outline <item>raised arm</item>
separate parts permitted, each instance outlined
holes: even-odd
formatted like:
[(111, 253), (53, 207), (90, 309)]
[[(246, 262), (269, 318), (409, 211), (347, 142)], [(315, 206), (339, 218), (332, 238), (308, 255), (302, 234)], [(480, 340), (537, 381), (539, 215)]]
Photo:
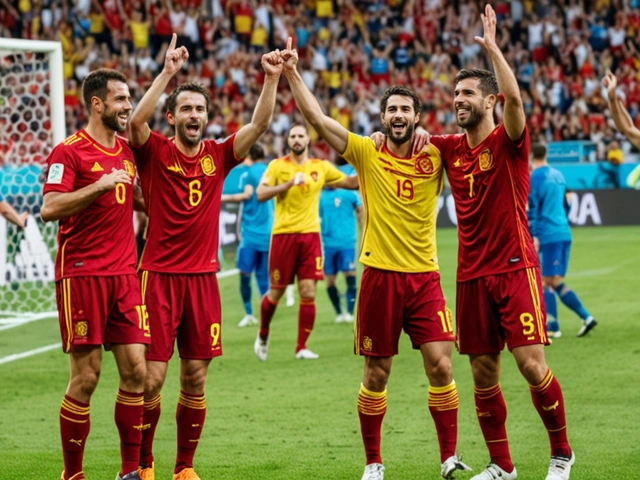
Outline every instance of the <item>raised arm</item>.
[(3, 199), (0, 203), (0, 214), (8, 221), (12, 223), (21, 228), (24, 228), (28, 216), (28, 212), (24, 212), (20, 214), (9, 204), (5, 201)]
[(343, 127), (335, 120), (324, 114), (320, 105), (313, 94), (305, 84), (297, 70), (298, 55), (297, 50), (292, 49), (292, 40), (290, 36), (287, 42), (287, 48), (280, 53), (284, 63), (284, 74), (288, 81), (297, 105), (305, 119), (334, 150), (341, 155), (346, 151), (349, 131)]
[(164, 67), (162, 71), (156, 78), (134, 110), (129, 121), (129, 140), (134, 145), (143, 145), (148, 139), (150, 135), (150, 129), (147, 123), (152, 117), (158, 102), (172, 77), (178, 72), (184, 63), (190, 57), (186, 47), (182, 46), (176, 49), (177, 36), (174, 32), (166, 53)]
[(120, 170), (112, 169), (111, 173), (102, 175), (100, 179), (94, 183), (73, 192), (49, 192), (44, 195), (43, 202), (40, 213), (43, 222), (54, 221), (72, 216), (80, 212), (86, 208), (97, 198), (107, 192), (114, 189), (118, 183), (131, 184), (131, 178), (125, 170)]
[(278, 84), (283, 68), (283, 62), (278, 50), (262, 56), (261, 62), (266, 74), (265, 80), (261, 94), (255, 106), (251, 122), (241, 128), (236, 135), (234, 142), (234, 149), (236, 157), (240, 158), (244, 157), (251, 147), (268, 128), (274, 109)]
[(617, 129), (637, 148), (640, 148), (640, 130), (634, 126), (633, 120), (628, 112), (622, 99), (616, 95), (617, 81), (616, 76), (609, 70), (602, 80), (602, 85), (607, 89), (609, 104), (609, 108)]
[(520, 93), (516, 77), (500, 49), (496, 43), (496, 25), (497, 21), (495, 11), (488, 3), (485, 8), (485, 13), (481, 15), (484, 29), (484, 37), (475, 37), (475, 41), (484, 47), (491, 58), (493, 64), (500, 93), (504, 96), (504, 123), (505, 129), (509, 137), (513, 140), (517, 140), (521, 137), (525, 127), (526, 122), (522, 99)]

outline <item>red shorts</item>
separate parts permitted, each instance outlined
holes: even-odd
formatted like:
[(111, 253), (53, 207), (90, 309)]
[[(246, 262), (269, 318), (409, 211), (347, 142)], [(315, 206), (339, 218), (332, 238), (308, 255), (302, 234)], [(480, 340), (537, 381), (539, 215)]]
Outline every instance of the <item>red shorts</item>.
[(382, 270), (365, 266), (362, 277), (359, 295), (355, 328), (355, 353), (359, 355), (372, 356), (392, 356), (397, 354), (400, 334), (403, 329), (409, 336), (414, 347), (430, 342), (455, 340), (451, 319), (451, 314), (447, 307), (440, 284), (440, 272), (410, 273), (402, 273)]
[(113, 344), (150, 344), (150, 336), (148, 316), (142, 303), (139, 283), (135, 274), (128, 275), (71, 277), (56, 281), (56, 297), (63, 348), (63, 352), (68, 352), (79, 346), (89, 345), (96, 346), (104, 344), (107, 350)]
[(541, 295), (542, 289), (539, 267), (534, 267), (501, 274), (486, 276), (457, 284), (457, 300), (456, 304), (457, 334), (460, 354), (497, 354), (503, 349), (506, 341), (509, 351), (525, 345), (549, 344), (546, 332), (546, 314), (544, 302)]
[(284, 289), (288, 285), (293, 283), (296, 276), (300, 280), (308, 279), (323, 280), (323, 259), (320, 233), (306, 233), (304, 234), (277, 234), (272, 236), (270, 249), (269, 268), (271, 287), (277, 289)]
[(210, 359), (222, 354), (221, 333), (221, 311), (220, 296), (216, 273), (190, 274), (173, 274), (145, 271), (140, 271), (143, 303), (147, 306), (151, 325), (152, 341), (147, 353), (147, 360), (166, 362), (172, 357), (176, 340), (180, 358), (191, 359)]

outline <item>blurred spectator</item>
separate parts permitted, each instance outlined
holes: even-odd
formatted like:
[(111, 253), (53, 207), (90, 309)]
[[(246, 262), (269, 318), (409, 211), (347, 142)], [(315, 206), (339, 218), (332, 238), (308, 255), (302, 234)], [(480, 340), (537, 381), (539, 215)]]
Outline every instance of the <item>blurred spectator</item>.
[[(117, 68), (127, 75), (134, 104), (145, 92), (163, 61), (164, 51), (174, 31), (190, 52), (189, 64), (176, 78), (176, 83), (196, 79), (211, 89), (210, 121), (206, 134), (215, 137), (226, 137), (249, 120), (263, 79), (259, 57), (270, 49), (283, 47), (287, 37), (292, 36), (300, 54), (299, 67), (303, 78), (327, 113), (352, 130), (365, 135), (380, 128), (379, 107), (374, 100), (389, 84), (411, 84), (424, 104), (420, 126), (433, 133), (452, 133), (458, 131), (452, 113), (452, 81), (459, 67), (487, 68), (487, 59), (473, 37), (482, 34), (480, 16), (482, 4), (474, 0), (451, 2), (439, 0), (185, 0), (0, 0), (0, 34), (5, 37), (61, 40), (63, 48), (67, 129), (75, 132), (84, 120), (77, 87), (89, 71), (101, 67)], [(502, 26), (496, 36), (518, 79), (533, 141), (567, 139), (592, 140), (598, 144), (597, 158), (606, 161), (614, 141), (622, 141), (622, 152), (632, 147), (613, 131), (611, 117), (599, 81), (608, 67), (615, 71), (628, 110), (636, 125), (640, 125), (640, 11), (637, 0), (536, 0), (493, 1)], [(283, 83), (274, 123), (268, 134), (269, 155), (281, 155), (287, 128), (301, 118)], [(166, 129), (167, 123), (161, 111), (154, 119), (154, 128)], [(316, 151), (333, 155), (322, 141)]]

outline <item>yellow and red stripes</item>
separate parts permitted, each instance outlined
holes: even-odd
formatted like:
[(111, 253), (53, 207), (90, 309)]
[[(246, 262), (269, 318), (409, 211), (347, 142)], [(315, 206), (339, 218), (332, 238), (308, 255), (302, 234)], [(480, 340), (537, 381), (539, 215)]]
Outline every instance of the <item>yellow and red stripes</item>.
[(534, 307), (534, 313), (536, 325), (536, 328), (539, 333), (541, 343), (545, 344), (548, 343), (546, 330), (540, 302), (541, 296), (538, 287), (536, 272), (535, 268), (526, 268), (530, 292), (532, 297), (532, 303)]
[(459, 399), (455, 381), (452, 381), (450, 384), (442, 387), (429, 386), (428, 391), (428, 405), (430, 409), (434, 409), (437, 411), (457, 410), (459, 406)]
[(383, 392), (374, 392), (367, 389), (361, 383), (358, 399), (358, 412), (367, 415), (380, 415), (385, 413), (387, 408), (386, 396), (387, 392), (386, 388)]
[(74, 333), (72, 319), (71, 289), (71, 278), (64, 278), (61, 280), (62, 288), (63, 312), (66, 334), (66, 341), (64, 347), (65, 353), (70, 351)]

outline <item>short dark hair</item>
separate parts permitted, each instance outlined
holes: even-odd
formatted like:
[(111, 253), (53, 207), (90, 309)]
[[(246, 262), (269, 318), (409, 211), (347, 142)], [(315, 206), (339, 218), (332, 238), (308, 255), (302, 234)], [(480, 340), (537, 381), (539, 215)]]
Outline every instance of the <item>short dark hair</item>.
[(197, 82), (189, 82), (180, 85), (173, 89), (168, 98), (167, 103), (167, 109), (173, 116), (175, 113), (175, 109), (177, 105), (177, 98), (181, 93), (186, 92), (194, 92), (199, 93), (203, 95), (205, 99), (205, 102), (207, 113), (209, 109), (210, 97), (208, 89), (202, 84)]
[(90, 116), (91, 112), (91, 98), (95, 96), (99, 98), (104, 102), (106, 100), (108, 92), (108, 81), (117, 81), (126, 84), (127, 80), (126, 76), (120, 72), (112, 69), (104, 68), (100, 68), (89, 73), (85, 78), (82, 84), (82, 96), (86, 107)]
[(291, 132), (294, 128), (299, 127), (304, 128), (308, 135), (309, 131), (309, 129), (306, 124), (302, 123), (292, 123), (287, 131), (286, 138), (288, 138)]
[(408, 87), (396, 85), (388, 88), (383, 94), (380, 103), (380, 110), (383, 114), (386, 110), (388, 100), (392, 95), (396, 95), (400, 96), (409, 97), (413, 100), (414, 113), (419, 114), (421, 111), (421, 103), (419, 98), (415, 91)]
[(248, 155), (253, 161), (259, 161), (264, 159), (265, 157), (265, 151), (263, 146), (259, 143), (255, 143), (255, 144), (251, 146), (249, 150)]
[(547, 155), (547, 148), (545, 144), (540, 142), (541, 143), (535, 143), (531, 145), (531, 151), (533, 158), (534, 159), (539, 160), (543, 160)]
[(499, 89), (496, 77), (494, 73), (487, 70), (474, 68), (472, 69), (461, 69), (455, 78), (455, 86), (461, 81), (468, 78), (478, 79), (479, 83), (479, 87), (484, 97), (491, 94), (496, 96), (499, 92)]

